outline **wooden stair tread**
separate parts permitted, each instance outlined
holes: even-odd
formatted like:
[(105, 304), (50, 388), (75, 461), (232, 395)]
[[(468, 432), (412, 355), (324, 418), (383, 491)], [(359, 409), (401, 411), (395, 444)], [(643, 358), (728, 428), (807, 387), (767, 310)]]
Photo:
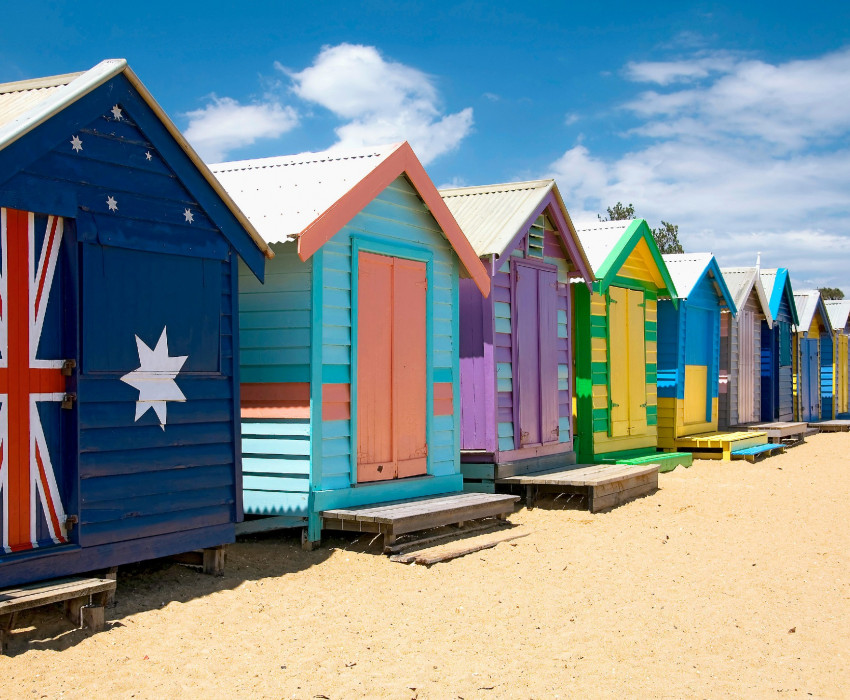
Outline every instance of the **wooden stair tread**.
[(474, 519), (476, 509), (489, 509), (495, 504), (503, 504), (505, 512), (510, 512), (519, 497), (510, 495), (460, 492), (455, 494), (398, 501), (385, 504), (377, 504), (348, 508), (326, 510), (321, 513), (322, 518), (391, 524), (408, 519), (418, 518), (430, 515), (444, 515), (456, 512), (468, 511), (469, 519)]

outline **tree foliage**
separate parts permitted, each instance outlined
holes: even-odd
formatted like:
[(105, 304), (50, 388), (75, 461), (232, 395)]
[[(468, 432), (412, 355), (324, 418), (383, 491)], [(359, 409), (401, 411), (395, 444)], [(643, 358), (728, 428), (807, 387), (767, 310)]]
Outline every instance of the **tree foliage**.
[[(662, 220), (660, 227), (651, 230), (655, 241), (661, 253), (685, 253), (678, 237), (678, 226)], [(632, 203), (625, 205), (618, 201), (613, 207), (607, 207), (607, 217), (598, 214), (598, 220), (603, 221), (629, 220), (635, 218), (635, 209)]]
[(838, 288), (825, 287), (819, 289), (821, 295), (824, 300), (842, 300), (845, 296), (842, 290)]

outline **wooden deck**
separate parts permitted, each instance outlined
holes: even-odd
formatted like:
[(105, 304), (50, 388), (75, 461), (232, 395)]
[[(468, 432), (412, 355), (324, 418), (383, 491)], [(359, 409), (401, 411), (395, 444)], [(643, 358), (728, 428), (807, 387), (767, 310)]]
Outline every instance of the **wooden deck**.
[(756, 446), (768, 444), (768, 435), (763, 431), (739, 431), (735, 432), (726, 432), (706, 433), (676, 438), (675, 445), (677, 450), (691, 452), (695, 458), (706, 459), (716, 459), (731, 460), (733, 451)]
[(97, 631), (103, 628), (105, 623), (104, 608), (108, 598), (116, 590), (116, 580), (110, 579), (72, 577), (29, 584), (12, 589), (0, 590), (0, 655), (4, 652), (11, 632), (14, 628), (16, 615), (23, 611), (59, 603), (64, 603), (66, 615), (76, 625)]
[(593, 512), (610, 509), (627, 501), (651, 493), (657, 489), (659, 464), (624, 465), (613, 464), (599, 464), (595, 465), (576, 465), (575, 467), (515, 476), (499, 479), (497, 483), (501, 484), (526, 487), (526, 503), (529, 508), (533, 507), (536, 497), (541, 493), (575, 493), (586, 497), (588, 509)]
[(831, 420), (807, 423), (809, 427), (818, 429), (821, 432), (846, 432), (850, 431), (850, 420), (842, 419), (837, 419)]
[(808, 430), (808, 425), (804, 422), (771, 422), (763, 423), (747, 424), (735, 427), (746, 431), (764, 432), (767, 434), (769, 442), (789, 446), (799, 445), (803, 443)]
[(321, 513), (323, 528), (336, 530), (365, 532), (383, 535), (384, 549), (388, 551), (399, 535), (450, 525), (454, 525), (489, 517), (504, 519), (513, 511), (517, 496), (494, 494), (460, 492), (449, 494), (397, 501), (379, 504), (328, 510)]

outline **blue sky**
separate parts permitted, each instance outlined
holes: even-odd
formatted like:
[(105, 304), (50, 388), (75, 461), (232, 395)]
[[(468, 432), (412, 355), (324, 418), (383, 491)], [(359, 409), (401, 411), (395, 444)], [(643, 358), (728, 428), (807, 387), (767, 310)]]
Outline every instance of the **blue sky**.
[(795, 287), (840, 286), (850, 295), (850, 9), (846, 3), (621, 3), (377, 2), (255, 2), (229, 3), (148, 1), (143, 3), (45, 2), (6, 6), (0, 33), (0, 82), (86, 69), (105, 58), (124, 57), (201, 154), (211, 162), (409, 139), (437, 185), (471, 185), (555, 176), (575, 222), (591, 219), (615, 201), (631, 202), (653, 227), (663, 219), (679, 225), (686, 251), (712, 250), (723, 265), (753, 264), (759, 250), (765, 267), (788, 266)]

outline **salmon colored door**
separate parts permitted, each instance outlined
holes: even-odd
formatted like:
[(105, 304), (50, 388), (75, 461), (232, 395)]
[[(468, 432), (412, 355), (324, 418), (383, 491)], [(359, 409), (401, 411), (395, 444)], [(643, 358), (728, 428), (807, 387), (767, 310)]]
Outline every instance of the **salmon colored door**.
[(357, 400), (357, 482), (379, 481), (425, 474), (427, 470), (426, 404), (426, 310), (427, 276), (425, 263), (360, 251), (358, 259)]

